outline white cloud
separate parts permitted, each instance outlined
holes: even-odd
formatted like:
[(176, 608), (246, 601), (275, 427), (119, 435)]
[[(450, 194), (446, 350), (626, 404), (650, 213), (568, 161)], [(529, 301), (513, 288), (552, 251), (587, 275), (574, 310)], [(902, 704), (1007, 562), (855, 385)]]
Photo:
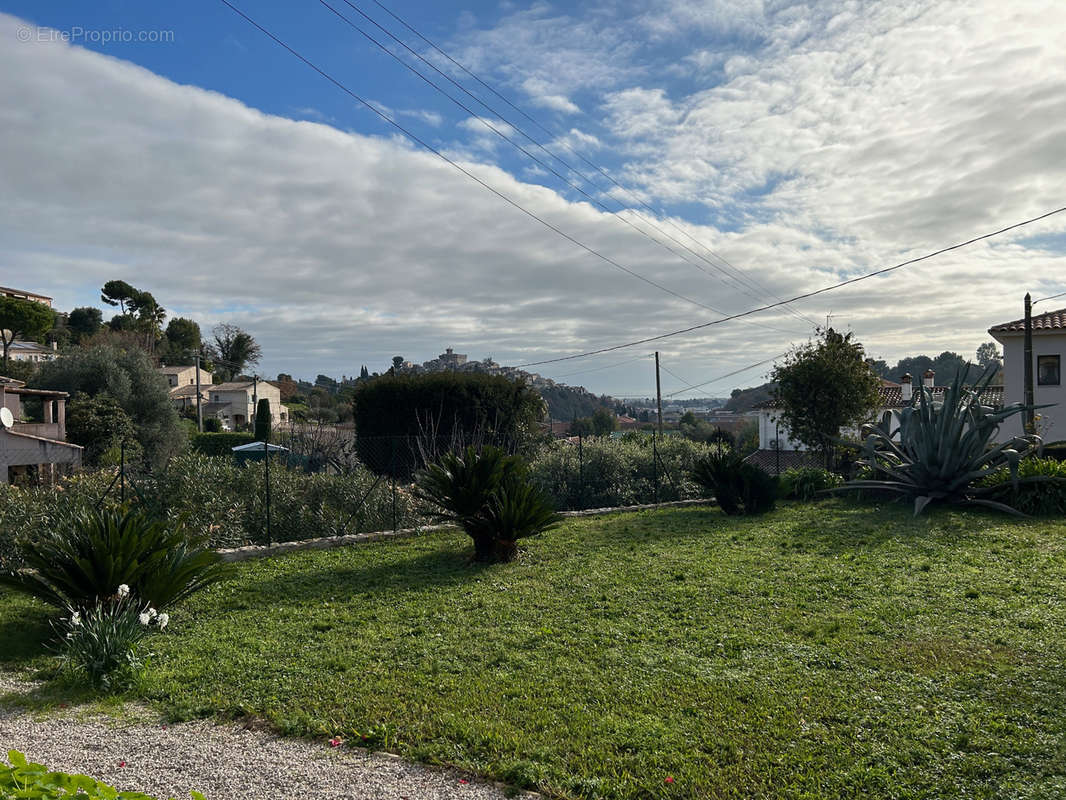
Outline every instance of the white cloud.
[[(714, 315), (658, 292), (576, 248), (429, 155), (399, 140), (346, 133), (322, 124), (267, 115), (213, 92), (176, 84), (126, 62), (58, 43), (0, 47), (0, 71), (20, 80), (1, 82), (0, 231), (6, 245), (2, 282), (45, 292), (66, 308), (92, 301), (104, 280), (121, 277), (153, 291), (168, 308), (209, 325), (222, 318), (244, 325), (263, 342), (268, 372), (353, 374), (363, 362), (378, 370), (396, 353), (419, 361), (451, 347), (513, 364), (613, 344), (711, 319)], [(762, 19), (761, 46), (722, 60), (718, 82), (686, 93), (648, 79), (633, 31), (654, 27), (644, 10), (616, 25), (602, 8), (579, 19), (554, 17), (547, 5), (517, 12), (498, 29), (466, 31), (467, 50), (495, 74), (534, 62), (542, 94), (599, 93), (605, 125), (585, 125), (567, 139), (595, 153), (622, 147), (627, 160), (621, 175), (652, 202), (682, 202), (691, 210), (659, 226), (706, 255), (684, 230), (786, 297), (1061, 204), (1066, 168), (1066, 103), (1058, 64), (1066, 23), (1051, 4), (817, 4), (812, 12), (747, 5), (749, 22), (729, 27), (730, 36), (753, 36)], [(1062, 249), (1024, 244), (1024, 237), (1066, 230), (1064, 219), (799, 304), (810, 316), (853, 327), (873, 355), (888, 358), (952, 348), (970, 355), (991, 323), (1017, 317), (1023, 288), (1061, 291)], [(716, 307), (734, 311), (754, 306), (753, 298), (654, 246), (614, 219), (484, 163), (490, 152), (467, 149), (463, 165), (548, 221), (648, 277)], [(698, 381), (781, 352), (795, 335), (734, 322), (657, 343), (668, 365)], [(717, 31), (726, 8), (691, 21), (704, 5), (661, 5), (656, 25)], [(652, 386), (645, 363), (590, 374), (591, 388), (622, 392)], [(625, 351), (542, 370), (561, 375), (628, 359)], [(775, 328), (802, 331), (800, 322), (778, 312), (756, 318)], [(13, 42), (16, 19), (0, 16), (0, 41)], [(510, 68), (489, 60), (505, 40)]]

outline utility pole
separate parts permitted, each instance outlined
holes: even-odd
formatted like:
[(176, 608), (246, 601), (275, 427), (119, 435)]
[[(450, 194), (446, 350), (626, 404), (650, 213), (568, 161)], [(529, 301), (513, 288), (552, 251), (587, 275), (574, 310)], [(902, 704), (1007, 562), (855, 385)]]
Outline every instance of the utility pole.
[(196, 370), (195, 374), (196, 380), (196, 398), (197, 418), (198, 432), (203, 434), (203, 419), (202, 408), (201, 385), (201, 376), (200, 371), (201, 357), (198, 351), (195, 356), (195, 364)]
[(660, 356), (659, 351), (655, 351), (655, 367), (657, 406), (657, 419), (658, 433), (661, 437), (663, 429), (662, 408), (661, 382), (660, 375)]
[(1026, 434), (1035, 434), (1035, 412), (1033, 408), (1034, 402), (1033, 373), (1032, 322), (1032, 303), (1030, 294), (1026, 293), (1024, 300), (1024, 343), (1023, 402), (1026, 407), (1024, 414), (1024, 425)]

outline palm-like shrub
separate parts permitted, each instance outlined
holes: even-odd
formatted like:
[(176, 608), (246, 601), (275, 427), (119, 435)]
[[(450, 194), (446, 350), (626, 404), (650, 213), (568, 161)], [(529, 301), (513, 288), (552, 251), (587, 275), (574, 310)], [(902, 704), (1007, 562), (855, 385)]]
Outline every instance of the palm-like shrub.
[(874, 490), (891, 492), (913, 500), (915, 516), (919, 514), (931, 503), (982, 505), (1015, 514), (1022, 513), (993, 496), (996, 489), (980, 484), (985, 477), (1000, 471), (1007, 471), (1013, 484), (1052, 480), (1042, 475), (1019, 479), (1018, 468), (1022, 459), (1039, 449), (1042, 440), (1034, 435), (1016, 437), (998, 445), (993, 443), (1003, 421), (1027, 410), (1023, 404), (1015, 403), (998, 410), (981, 404), (980, 397), (993, 377), (990, 369), (970, 388), (965, 385), (966, 371), (959, 373), (940, 399), (935, 400), (929, 387), (919, 387), (918, 403), (901, 410), (899, 428), (891, 428), (891, 413), (886, 413), (879, 424), (863, 426), (862, 455), (856, 463), (873, 471), (872, 479), (850, 481), (835, 491), (856, 490)]
[(519, 457), (507, 455), (496, 447), (485, 447), (480, 453), (471, 446), (461, 454), (447, 453), (436, 463), (417, 474), (415, 496), (433, 509), (432, 515), (437, 521), (459, 525), (473, 540), (476, 560), (486, 562), (511, 560), (517, 552), (516, 540), (540, 533), (556, 525), (559, 519), (547, 497), (527, 482), (523, 463)]
[(696, 463), (692, 472), (692, 478), (714, 497), (720, 508), (728, 515), (757, 514), (774, 509), (777, 492), (777, 480), (757, 466), (744, 462), (737, 452), (711, 453)]
[(120, 510), (79, 514), (54, 529), (18, 545), (27, 568), (0, 576), (0, 584), (29, 594), (59, 608), (88, 609), (113, 593), (117, 585), (127, 585), (136, 597), (160, 610), (169, 607), (202, 588), (225, 578), (229, 571), (216, 553), (204, 547), (201, 538), (189, 536), (178, 523), (154, 520), (138, 512)]

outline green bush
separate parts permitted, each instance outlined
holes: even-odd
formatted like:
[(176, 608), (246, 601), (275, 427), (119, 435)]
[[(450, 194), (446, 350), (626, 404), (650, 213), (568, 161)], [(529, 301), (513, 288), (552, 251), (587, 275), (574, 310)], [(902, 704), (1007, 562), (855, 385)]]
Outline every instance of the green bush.
[[(553, 442), (541, 448), (532, 458), (529, 467), (530, 480), (550, 496), (558, 509), (580, 509), (621, 506), (699, 498), (701, 488), (691, 479), (691, 470), (696, 461), (714, 451), (713, 447), (678, 437), (661, 438), (653, 448), (652, 437), (644, 434), (627, 434), (620, 439), (585, 440), (580, 446), (564, 441)], [(653, 455), (658, 452), (658, 465)]]
[(205, 433), (194, 436), (192, 440), (192, 446), (195, 451), (204, 455), (217, 456), (232, 456), (232, 448), (254, 442), (255, 438), (252, 434), (240, 432), (224, 432), (220, 433)]
[(164, 629), (170, 620), (167, 613), (159, 613), (149, 605), (139, 604), (127, 585), (119, 585), (112, 596), (98, 601), (95, 606), (82, 610), (68, 609), (68, 615), (53, 626), (58, 635), (57, 655), (64, 669), (87, 680), (95, 689), (114, 690), (129, 688), (143, 671), (145, 664), (138, 645), (151, 631)]
[(825, 469), (805, 467), (785, 470), (779, 477), (779, 496), (786, 499), (795, 499), (805, 501), (813, 500), (820, 492), (839, 486), (843, 483), (843, 479), (835, 473)]
[(423, 465), (420, 447), (394, 450), (397, 436), (442, 443), (438, 450), (453, 450), (473, 444), (498, 446), (510, 452), (524, 452), (539, 435), (539, 422), (543, 415), (543, 402), (538, 394), (522, 381), (479, 373), (440, 372), (423, 375), (387, 375), (362, 384), (355, 393), (352, 401), (357, 433), (357, 446), (360, 460), (374, 472), (386, 473), (406, 479)]
[(462, 455), (447, 452), (437, 464), (431, 465), (417, 475), (415, 495), (434, 510), (433, 515), (439, 521), (459, 525), (473, 539), (476, 560), (484, 562), (509, 561), (517, 554), (517, 539), (538, 534), (556, 525), (561, 518), (552, 510), (550, 500), (528, 481), (524, 465), (519, 457), (506, 455), (500, 448), (486, 447), (480, 452), (469, 446)]
[(222, 421), (216, 417), (208, 417), (203, 419), (203, 431), (206, 433), (222, 433)]
[(989, 496), (994, 500), (1007, 504), (1025, 514), (1036, 516), (1066, 516), (1066, 462), (1048, 458), (1026, 458), (1019, 463), (1017, 486), (1012, 480), (1009, 470), (1003, 469), (989, 475), (980, 481), (978, 485), (992, 489)]
[(144, 513), (133, 511), (102, 511), (79, 514), (35, 538), (18, 542), (27, 569), (0, 574), (0, 584), (28, 594), (59, 608), (87, 609), (113, 594), (120, 584), (127, 585), (136, 596), (158, 609), (167, 608), (203, 587), (224, 579), (229, 571), (214, 552), (204, 548), (202, 539), (188, 536), (176, 523), (149, 519)]
[[(154, 800), (149, 795), (130, 791), (120, 793), (113, 788), (84, 775), (54, 772), (39, 764), (29, 763), (21, 752), (11, 749), (7, 755), (10, 766), (0, 762), (0, 798), (22, 798), (26, 800), (56, 800), (60, 798), (75, 797), (85, 800), (113, 800), (120, 797), (124, 800)], [(191, 800), (206, 800), (200, 792), (191, 791)]]
[(706, 492), (713, 493), (715, 500), (725, 513), (731, 515), (762, 513), (773, 509), (778, 492), (777, 482), (775, 478), (757, 466), (744, 462), (737, 453), (713, 453), (697, 462), (693, 469), (693, 478)]

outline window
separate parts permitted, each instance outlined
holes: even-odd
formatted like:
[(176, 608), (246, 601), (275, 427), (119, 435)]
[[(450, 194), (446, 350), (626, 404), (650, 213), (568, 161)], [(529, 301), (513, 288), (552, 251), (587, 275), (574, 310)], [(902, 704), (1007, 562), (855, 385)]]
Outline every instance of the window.
[(1037, 381), (1038, 385), (1049, 386), (1056, 386), (1061, 384), (1060, 355), (1040, 355), (1037, 359)]

